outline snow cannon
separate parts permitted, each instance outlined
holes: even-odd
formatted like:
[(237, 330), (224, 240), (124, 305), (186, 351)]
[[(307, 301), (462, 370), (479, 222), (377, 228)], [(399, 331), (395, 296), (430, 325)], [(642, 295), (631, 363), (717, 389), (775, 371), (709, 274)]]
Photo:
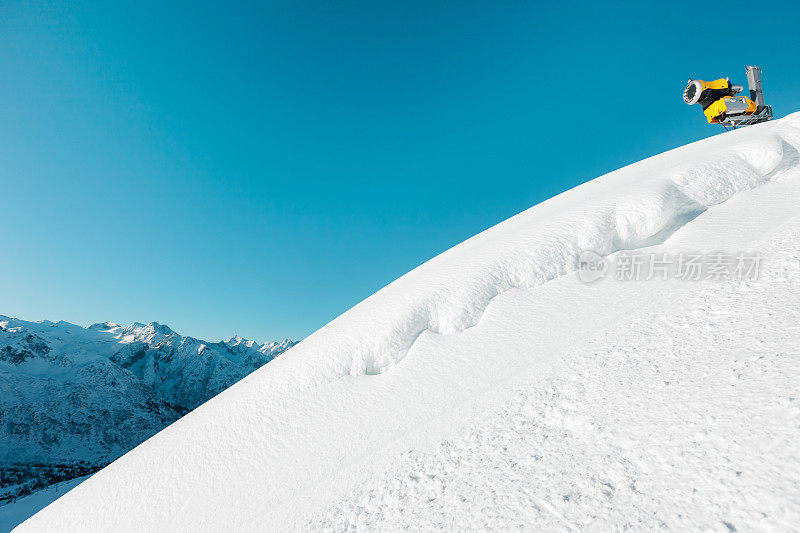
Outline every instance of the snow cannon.
[(689, 105), (700, 104), (709, 124), (721, 124), (726, 130), (767, 121), (773, 118), (771, 106), (765, 105), (761, 81), (761, 69), (756, 66), (746, 66), (746, 72), (750, 96), (738, 95), (744, 90), (742, 86), (732, 84), (727, 77), (712, 81), (694, 80), (690, 78), (683, 94), (684, 101)]

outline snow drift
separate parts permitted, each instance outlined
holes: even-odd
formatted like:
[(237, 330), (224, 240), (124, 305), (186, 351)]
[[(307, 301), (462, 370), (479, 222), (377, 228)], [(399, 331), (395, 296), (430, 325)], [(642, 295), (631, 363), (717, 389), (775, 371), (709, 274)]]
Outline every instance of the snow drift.
[[(692, 287), (580, 285), (570, 273), (581, 250), (592, 250), (605, 257), (618, 251), (680, 244), (688, 248), (743, 247), (761, 243), (772, 230), (795, 216), (799, 181), (800, 113), (780, 120), (721, 135), (661, 154), (595, 179), (517, 215), (437, 256), (358, 304), (271, 363), (141, 445), (23, 524), (19, 530), (40, 530), (68, 525), (93, 530), (288, 529), (303, 525), (375, 477), (390, 472), (408, 450), (431, 450), (507, 401), (516, 386), (547, 387), (545, 378), (557, 371), (567, 348), (585, 343), (624, 317)], [(372, 527), (462, 527), (471, 522), (455, 520), (461, 505), (455, 499), (448, 522), (377, 522)], [(756, 217), (741, 217), (746, 208), (732, 200), (754, 189), (766, 191), (749, 202), (764, 202)], [(353, 521), (332, 520), (336, 527), (358, 526), (359, 511), (342, 505), (344, 516), (354, 515)], [(552, 518), (555, 507), (532, 495), (526, 501)], [(509, 523), (486, 521), (470, 527), (508, 527)], [(425, 501), (406, 501), (405, 507), (426, 506)], [(365, 498), (385, 498), (368, 490)], [(647, 431), (629, 438), (648, 438)]]

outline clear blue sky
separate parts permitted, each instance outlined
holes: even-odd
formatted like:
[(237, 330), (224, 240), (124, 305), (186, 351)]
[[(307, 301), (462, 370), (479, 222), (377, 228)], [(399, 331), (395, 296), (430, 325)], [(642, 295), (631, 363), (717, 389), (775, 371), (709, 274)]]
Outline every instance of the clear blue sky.
[(615, 168), (721, 131), (706, 124), (699, 108), (686, 106), (680, 98), (688, 76), (709, 79), (727, 75), (743, 85), (745, 64), (762, 65), (766, 97), (779, 117), (800, 109), (800, 2), (725, 2), (722, 8), (688, 2), (431, 2), (427, 1), (211, 2), (35, 2), (13, 0), (0, 6), (0, 314), (89, 324), (98, 320), (164, 322), (181, 332), (212, 340), (238, 334), (258, 340), (305, 336), (400, 275), (464, 239), (536, 203)]

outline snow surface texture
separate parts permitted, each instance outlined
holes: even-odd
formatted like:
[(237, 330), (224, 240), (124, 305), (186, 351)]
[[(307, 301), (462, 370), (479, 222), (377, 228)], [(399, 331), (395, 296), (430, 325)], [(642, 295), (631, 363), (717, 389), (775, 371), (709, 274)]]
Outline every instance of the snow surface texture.
[(800, 428), (800, 398), (798, 394), (800, 319), (800, 225), (798, 218), (776, 247), (765, 250), (772, 262), (756, 283), (728, 282), (692, 292), (629, 319), (567, 352), (568, 366), (544, 387), (520, 387), (503, 407), (427, 452), (410, 451), (391, 469), (305, 525), (310, 530), (481, 529), (485, 528), (522, 529), (533, 523), (538, 530), (676, 529), (796, 531), (800, 523)]
[[(798, 199), (800, 195), (800, 113), (688, 145), (605, 175), (525, 211), (434, 258), (365, 300), (277, 359), (141, 445), (24, 523), (19, 530), (81, 529), (86, 530), (280, 530), (311, 527), (396, 529), (455, 528), (614, 529), (627, 527), (705, 527), (725, 531), (770, 527), (789, 530), (800, 520), (800, 494), (798, 406)], [(641, 248), (670, 252), (761, 250), (770, 266), (761, 281), (699, 282), (667, 281), (581, 284), (571, 272), (582, 249), (605, 254)]]

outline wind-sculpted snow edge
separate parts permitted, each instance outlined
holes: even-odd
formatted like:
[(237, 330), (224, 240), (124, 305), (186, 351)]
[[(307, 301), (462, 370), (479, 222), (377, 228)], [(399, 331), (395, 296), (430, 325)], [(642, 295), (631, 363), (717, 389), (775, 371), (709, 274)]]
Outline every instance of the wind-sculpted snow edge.
[[(357, 305), (311, 338), (325, 342), (319, 349), (348, 367), (341, 370), (349, 375), (379, 374), (401, 361), (422, 333), (454, 334), (476, 325), (493, 298), (511, 289), (531, 289), (575, 270), (578, 253), (590, 249), (602, 256), (659, 244), (707, 209), (743, 191), (765, 184), (777, 175), (798, 165), (800, 142), (800, 114), (769, 125), (701, 141), (624, 168), (601, 177), (536, 206), (468, 240), (415, 269)], [(329, 335), (346, 321), (348, 334), (331, 343)], [(305, 350), (314, 350), (316, 342), (306, 342)]]

